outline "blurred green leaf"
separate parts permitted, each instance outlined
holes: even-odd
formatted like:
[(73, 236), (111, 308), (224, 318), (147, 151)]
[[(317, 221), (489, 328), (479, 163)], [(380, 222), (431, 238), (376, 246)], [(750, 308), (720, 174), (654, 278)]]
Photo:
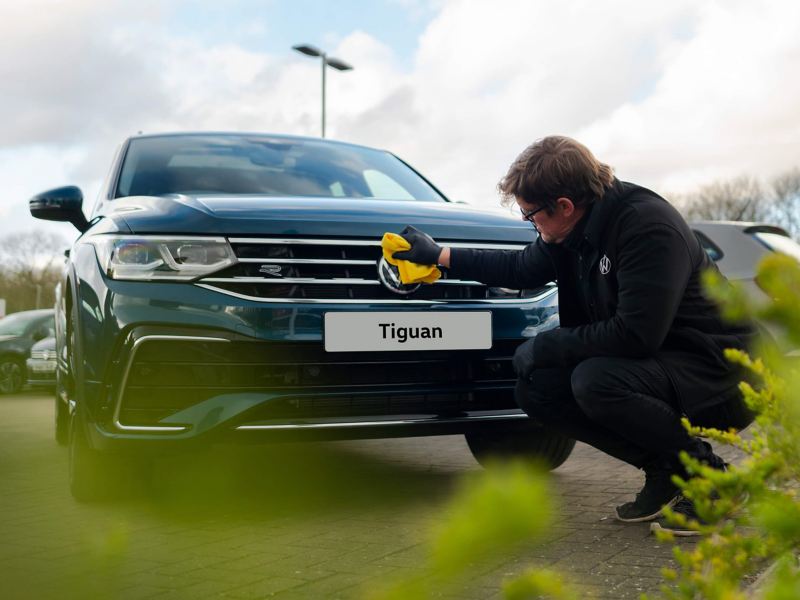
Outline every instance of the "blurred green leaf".
[(785, 543), (791, 544), (800, 542), (800, 505), (797, 498), (785, 494), (773, 493), (753, 507), (754, 522)]
[(519, 578), (504, 584), (503, 591), (504, 597), (508, 600), (536, 600), (550, 598), (555, 598), (565, 600), (571, 600), (580, 597), (565, 582), (561, 575), (551, 570), (530, 570)]
[(473, 561), (502, 552), (510, 552), (521, 542), (533, 540), (541, 537), (552, 517), (552, 499), (544, 480), (542, 472), (525, 463), (515, 462), (504, 464), (497, 464), (476, 475), (465, 480), (450, 505), (445, 520), (437, 530), (432, 549), (435, 569), (445, 572), (456, 572), (464, 569)]

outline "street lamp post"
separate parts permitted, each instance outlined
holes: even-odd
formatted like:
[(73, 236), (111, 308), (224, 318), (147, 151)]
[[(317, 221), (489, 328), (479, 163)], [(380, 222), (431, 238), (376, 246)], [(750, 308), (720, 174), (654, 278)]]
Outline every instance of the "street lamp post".
[(348, 71), (354, 69), (351, 65), (337, 58), (330, 57), (323, 51), (311, 45), (296, 45), (291, 48), (297, 51), (308, 56), (321, 58), (322, 74), (322, 97), (321, 101), (322, 105), (321, 118), (321, 137), (325, 138), (326, 126), (326, 67), (329, 66), (341, 71)]

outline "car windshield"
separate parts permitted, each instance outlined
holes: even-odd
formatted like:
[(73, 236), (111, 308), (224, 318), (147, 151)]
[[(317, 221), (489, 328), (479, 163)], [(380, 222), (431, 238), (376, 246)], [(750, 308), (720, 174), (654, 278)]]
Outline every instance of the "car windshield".
[(789, 237), (780, 234), (769, 232), (756, 232), (753, 235), (771, 250), (791, 256), (800, 262), (800, 245)]
[(121, 197), (140, 195), (193, 194), (251, 195), (293, 197), (366, 198), (394, 200), (443, 201), (443, 197), (417, 173), (388, 152), (324, 141), (250, 135), (178, 135), (147, 137), (132, 139), (126, 152), (115, 195)]
[(5, 336), (13, 335), (17, 336), (25, 334), (26, 329), (34, 320), (41, 319), (41, 315), (35, 315), (20, 313), (15, 313), (0, 319), (0, 335)]

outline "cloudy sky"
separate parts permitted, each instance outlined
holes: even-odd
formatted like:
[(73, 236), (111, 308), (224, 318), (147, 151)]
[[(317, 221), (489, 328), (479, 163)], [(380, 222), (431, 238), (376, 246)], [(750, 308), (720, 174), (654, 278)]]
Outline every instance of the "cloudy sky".
[(554, 132), (578, 138), (616, 169), (618, 176), (666, 192), (680, 192), (717, 179), (744, 174), (766, 177), (800, 164), (800, 3), (795, 0), (656, 1), (442, 0), (173, 0), (0, 0), (0, 183), (0, 236), (40, 227), (74, 236), (71, 226), (34, 220), (27, 211), (27, 198), (45, 189), (70, 183), (82, 187), (88, 214), (117, 145), (130, 133), (184, 130), (237, 130), (320, 135), (320, 63), (290, 50), (293, 44), (311, 43), (354, 65), (352, 72), (328, 72), (328, 137), (390, 149), (426, 174), (451, 198), (488, 206), (497, 205), (496, 182), (516, 155), (531, 141)]

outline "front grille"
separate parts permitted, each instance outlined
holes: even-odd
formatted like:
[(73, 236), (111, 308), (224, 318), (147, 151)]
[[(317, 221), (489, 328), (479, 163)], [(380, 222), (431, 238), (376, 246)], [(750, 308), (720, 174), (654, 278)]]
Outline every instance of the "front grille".
[[(490, 288), (478, 282), (452, 279), (444, 268), (442, 279), (431, 285), (424, 285), (408, 296), (399, 296), (384, 288), (377, 276), (377, 264), (382, 255), (379, 240), (236, 238), (229, 240), (238, 260), (237, 264), (198, 281), (200, 285), (231, 295), (267, 302), (339, 301), (344, 302), (393, 301), (492, 301), (499, 298)], [(455, 243), (447, 245), (476, 248), (507, 249), (522, 249), (524, 244), (504, 244)], [(503, 299), (524, 299), (536, 297), (543, 289), (502, 293)]]
[(467, 412), (516, 408), (513, 398), (514, 376), (510, 360), (518, 341), (496, 341), (493, 350), (414, 353), (413, 361), (406, 353), (343, 353), (334, 359), (317, 343), (275, 343), (236, 341), (224, 343), (156, 339), (143, 342), (136, 351), (128, 370), (117, 419), (125, 426), (151, 426), (168, 416), (215, 396), (249, 392), (274, 393), (277, 399), (264, 405), (247, 418), (268, 419), (302, 419), (420, 414), (446, 416)]

